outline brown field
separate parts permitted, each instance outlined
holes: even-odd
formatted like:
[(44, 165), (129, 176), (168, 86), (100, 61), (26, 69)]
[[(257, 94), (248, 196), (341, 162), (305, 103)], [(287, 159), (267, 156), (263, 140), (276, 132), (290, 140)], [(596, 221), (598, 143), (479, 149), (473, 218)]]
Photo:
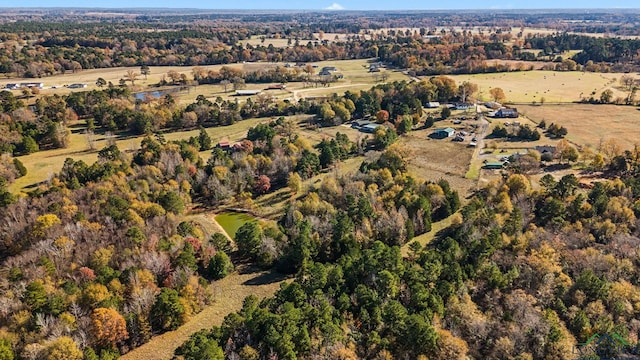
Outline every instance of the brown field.
[(176, 348), (183, 344), (191, 335), (200, 330), (207, 329), (221, 325), (226, 315), (241, 309), (245, 297), (252, 295), (262, 298), (272, 296), (279, 288), (284, 279), (280, 274), (266, 272), (245, 272), (249, 269), (240, 269), (240, 272), (236, 272), (220, 280), (213, 283), (214, 303), (193, 317), (185, 324), (176, 330), (154, 337), (147, 343), (119, 358), (123, 360), (171, 359)]
[[(469, 191), (475, 187), (476, 182), (465, 178), (473, 153), (473, 148), (467, 147), (465, 143), (459, 143), (451, 141), (451, 139), (432, 139), (427, 136), (434, 130), (431, 129), (413, 131), (407, 135), (400, 138), (400, 143), (405, 145), (411, 149), (412, 153), (412, 157), (409, 163), (409, 171), (416, 176), (424, 180), (431, 181), (437, 181), (441, 179), (446, 179), (451, 185), (455, 189), (459, 191), (461, 198), (467, 197)], [(435, 127), (449, 126), (438, 122)]]
[(634, 145), (640, 144), (640, 108), (629, 106), (603, 105), (577, 104), (566, 104), (564, 105), (524, 106), (519, 106), (519, 110), (525, 113), (527, 117), (537, 122), (545, 120), (547, 124), (555, 123), (566, 127), (568, 131), (567, 139), (577, 144), (588, 146), (594, 149), (598, 148), (601, 141), (615, 139), (623, 149), (632, 149)]
[(625, 93), (617, 89), (617, 80), (624, 74), (614, 73), (564, 72), (548, 71), (526, 71), (520, 72), (466, 75), (455, 75), (449, 76), (459, 83), (467, 81), (477, 84), (479, 88), (477, 97), (481, 100), (486, 101), (491, 100), (489, 90), (496, 87), (503, 88), (507, 102), (520, 103), (526, 103), (539, 102), (543, 96), (547, 103), (559, 102), (563, 103), (578, 101), (583, 97), (589, 97), (593, 91), (598, 99), (602, 90), (611, 89), (614, 93), (613, 97), (624, 97)]

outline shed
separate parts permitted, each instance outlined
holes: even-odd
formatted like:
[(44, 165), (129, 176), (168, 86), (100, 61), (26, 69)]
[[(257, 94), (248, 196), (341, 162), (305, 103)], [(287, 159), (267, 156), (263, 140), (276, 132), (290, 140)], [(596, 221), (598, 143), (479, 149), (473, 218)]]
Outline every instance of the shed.
[(248, 96), (257, 95), (261, 93), (263, 91), (259, 90), (236, 90), (236, 96)]
[(434, 138), (440, 138), (438, 139), (446, 138), (454, 136), (455, 132), (456, 131), (452, 128), (449, 127), (445, 128), (439, 128), (434, 130), (430, 136)]
[(502, 169), (504, 165), (504, 163), (502, 162), (488, 162), (482, 167), (485, 169)]
[(282, 90), (286, 89), (286, 85), (284, 84), (271, 84), (265, 89), (268, 90)]
[(426, 107), (429, 108), (438, 108), (440, 107), (440, 103), (438, 102), (428, 102), (427, 104), (426, 102)]
[(473, 106), (473, 104), (462, 103), (458, 103), (456, 104), (455, 105), (455, 109), (458, 110), (467, 110), (472, 108)]

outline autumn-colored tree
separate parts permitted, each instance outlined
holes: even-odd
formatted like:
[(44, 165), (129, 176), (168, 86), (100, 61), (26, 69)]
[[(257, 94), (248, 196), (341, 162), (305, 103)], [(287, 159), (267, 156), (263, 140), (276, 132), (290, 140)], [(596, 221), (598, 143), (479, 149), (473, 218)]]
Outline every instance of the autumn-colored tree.
[(302, 189), (302, 180), (300, 176), (297, 172), (293, 172), (295, 173), (289, 173), (288, 182), (287, 180), (287, 185), (292, 193), (295, 194), (299, 193)]
[(458, 92), (459, 97), (460, 95), (460, 100), (464, 103), (466, 103), (468, 99), (473, 99), (475, 94), (478, 90), (478, 88), (477, 84), (468, 82), (469, 81), (464, 81), (459, 87)]
[(34, 236), (44, 236), (47, 230), (56, 225), (60, 224), (61, 222), (60, 218), (57, 215), (49, 213), (44, 215), (39, 216), (36, 220), (36, 223), (32, 232)]
[(494, 102), (503, 102), (506, 98), (505, 94), (502, 88), (497, 87), (489, 90), (489, 92)]
[(58, 360), (62, 359), (69, 360), (81, 360), (84, 358), (84, 354), (77, 344), (71, 337), (67, 336), (62, 336), (49, 343), (46, 349), (46, 360)]
[(269, 177), (265, 175), (260, 175), (256, 181), (255, 184), (254, 188), (256, 192), (260, 194), (264, 194), (268, 192), (270, 190), (271, 186), (271, 181)]
[(107, 287), (99, 283), (91, 283), (83, 290), (82, 297), (82, 301), (85, 305), (93, 307), (98, 305), (102, 302), (108, 299), (111, 295)]
[(115, 346), (122, 341), (128, 339), (129, 335), (126, 326), (126, 322), (123, 316), (114, 309), (110, 308), (96, 308), (91, 315), (92, 327), (92, 333), (96, 339), (98, 344), (105, 346)]
[(522, 194), (526, 195), (530, 188), (530, 184), (528, 179), (524, 175), (518, 174), (513, 174), (507, 179), (506, 184), (509, 189), (509, 195), (518, 197)]
[(378, 123), (383, 123), (388, 121), (390, 116), (388, 111), (384, 110), (379, 110), (375, 115), (377, 124)]

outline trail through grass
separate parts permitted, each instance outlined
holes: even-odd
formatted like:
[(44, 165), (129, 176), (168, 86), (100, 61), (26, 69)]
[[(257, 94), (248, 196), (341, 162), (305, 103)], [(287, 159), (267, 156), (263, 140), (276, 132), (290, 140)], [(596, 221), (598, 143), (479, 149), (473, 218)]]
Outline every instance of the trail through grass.
[(255, 295), (261, 298), (272, 296), (279, 288), (284, 279), (280, 274), (265, 272), (258, 272), (240, 273), (236, 272), (223, 279), (214, 283), (214, 303), (196, 315), (188, 322), (176, 330), (154, 337), (147, 343), (142, 346), (131, 351), (120, 358), (124, 360), (150, 360), (171, 359), (176, 348), (185, 342), (191, 335), (200, 330), (207, 329), (221, 324), (226, 315), (241, 309), (244, 298), (250, 295)]

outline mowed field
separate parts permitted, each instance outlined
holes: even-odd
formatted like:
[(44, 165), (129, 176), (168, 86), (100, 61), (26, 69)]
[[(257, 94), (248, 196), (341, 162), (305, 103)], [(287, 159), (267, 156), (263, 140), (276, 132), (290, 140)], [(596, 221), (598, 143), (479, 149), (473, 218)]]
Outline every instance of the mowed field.
[[(474, 148), (467, 147), (466, 143), (455, 142), (450, 139), (434, 139), (427, 137), (433, 130), (433, 128), (413, 131), (406, 135), (400, 138), (399, 142), (411, 150), (411, 158), (409, 162), (409, 171), (416, 176), (424, 180), (436, 182), (441, 179), (447, 180), (453, 188), (459, 191), (461, 198), (465, 198), (476, 185), (476, 181), (465, 178), (473, 154)], [(438, 121), (434, 127), (449, 126), (448, 124), (442, 124)]]
[(601, 141), (615, 139), (623, 149), (632, 149), (635, 144), (640, 145), (640, 108), (631, 106), (577, 104), (570, 104), (556, 105), (546, 104), (542, 106), (519, 105), (518, 109), (535, 122), (545, 121), (547, 125), (554, 123), (566, 127), (568, 131), (567, 139), (577, 144), (588, 146), (594, 149), (598, 148)]
[(562, 103), (578, 101), (583, 97), (590, 97), (593, 91), (598, 99), (602, 90), (611, 89), (614, 93), (613, 98), (624, 97), (625, 93), (617, 89), (618, 81), (623, 74), (619, 73), (562, 72), (550, 71), (526, 71), (519, 72), (465, 75), (450, 75), (458, 84), (467, 81), (478, 85), (478, 99), (485, 101), (492, 100), (489, 90), (498, 87), (503, 89), (506, 97), (506, 102), (525, 103), (539, 102), (542, 97), (546, 103), (558, 102)]

